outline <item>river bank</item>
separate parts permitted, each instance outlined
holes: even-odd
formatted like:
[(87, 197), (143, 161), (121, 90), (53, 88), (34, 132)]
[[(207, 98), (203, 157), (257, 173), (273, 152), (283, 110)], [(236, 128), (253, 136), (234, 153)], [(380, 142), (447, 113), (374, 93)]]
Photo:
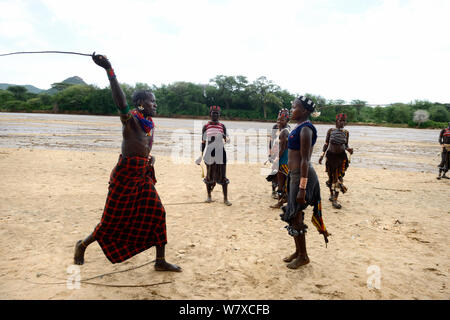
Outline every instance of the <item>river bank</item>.
[[(350, 122), (346, 125), (351, 126), (363, 126), (376, 127), (399, 128), (405, 128), (428, 129), (437, 129), (446, 127), (446, 123), (439, 123), (428, 126), (411, 126), (407, 124), (390, 123), (358, 122)], [(17, 112), (4, 111), (0, 111), (0, 112), (13, 113), (26, 113), (49, 114), (72, 115), (76, 115), (109, 116), (113, 116), (115, 115), (92, 114), (93, 113), (75, 112), (66, 113), (58, 112), (50, 112), (47, 110), (35, 110), (31, 111)], [(276, 123), (276, 119), (251, 119), (234, 117), (230, 117), (222, 116), (221, 119), (227, 121), (249, 122), (253, 122)], [(211, 119), (207, 116), (178, 115), (165, 116), (163, 115), (158, 115), (157, 118), (170, 119), (189, 119), (209, 121)], [(314, 121), (314, 119), (311, 120), (316, 124), (333, 125), (336, 123), (332, 122)]]

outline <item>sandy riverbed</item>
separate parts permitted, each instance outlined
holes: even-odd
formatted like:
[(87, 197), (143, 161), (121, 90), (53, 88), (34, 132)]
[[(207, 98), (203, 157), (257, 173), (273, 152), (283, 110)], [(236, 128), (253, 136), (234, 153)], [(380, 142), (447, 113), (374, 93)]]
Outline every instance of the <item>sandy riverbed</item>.
[[(151, 264), (140, 268), (90, 281), (112, 285), (139, 285), (170, 281), (157, 286), (129, 288), (105, 287), (82, 283), (80, 289), (70, 289), (66, 283), (73, 260), (73, 249), (76, 241), (88, 235), (100, 219), (106, 195), (109, 175), (118, 158), (118, 152), (94, 152), (0, 148), (0, 241), (0, 299), (450, 299), (450, 252), (448, 248), (450, 219), (450, 180), (436, 180), (436, 173), (399, 171), (350, 167), (346, 176), (347, 193), (341, 197), (343, 207), (340, 211), (331, 207), (325, 187), (324, 167), (314, 163), (322, 188), (324, 222), (332, 235), (327, 248), (310, 221), (312, 210), (308, 208), (306, 218), (308, 226), (307, 247), (311, 263), (297, 270), (289, 270), (281, 259), (294, 250), (293, 240), (286, 232), (278, 210), (271, 209), (270, 185), (260, 173), (261, 164), (230, 164), (227, 170), (230, 181), (231, 208), (223, 205), (220, 188), (213, 191), (214, 204), (202, 203), (206, 194), (199, 167), (194, 164), (174, 164), (169, 157), (158, 156), (156, 164), (158, 182), (156, 186), (167, 212), (168, 243), (166, 251), (167, 260), (183, 267), (183, 273), (162, 273), (154, 271)], [(121, 264), (112, 265), (95, 242), (86, 252), (86, 263), (79, 268), (81, 280), (105, 273), (125, 270), (142, 265), (154, 259), (154, 247)], [(367, 281), (373, 284), (379, 288), (368, 288)], [(380, 282), (370, 282), (378, 277)]]

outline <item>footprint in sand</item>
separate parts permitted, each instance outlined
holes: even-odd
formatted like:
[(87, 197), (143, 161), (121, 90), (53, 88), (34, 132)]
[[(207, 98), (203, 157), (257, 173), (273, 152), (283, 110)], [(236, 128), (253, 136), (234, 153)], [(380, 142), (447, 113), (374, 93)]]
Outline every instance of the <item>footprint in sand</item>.
[(416, 237), (407, 237), (410, 238), (412, 240), (413, 240), (423, 243), (427, 244), (431, 242), (424, 240), (423, 240)]
[(442, 276), (446, 276), (446, 275), (442, 273), (438, 270), (434, 268), (425, 268), (422, 270), (432, 272), (436, 274), (437, 275)]
[(420, 234), (420, 232), (419, 231), (415, 229), (411, 229), (406, 233), (406, 237), (412, 240), (414, 240), (423, 243), (430, 243), (429, 241), (421, 239), (414, 235)]

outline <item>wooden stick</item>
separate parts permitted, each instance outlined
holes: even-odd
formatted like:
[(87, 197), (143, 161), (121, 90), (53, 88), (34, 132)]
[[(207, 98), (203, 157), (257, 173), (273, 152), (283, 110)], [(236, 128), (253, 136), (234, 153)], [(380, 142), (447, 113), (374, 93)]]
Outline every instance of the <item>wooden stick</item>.
[(54, 53), (67, 54), (71, 54), (87, 56), (92, 56), (92, 54), (87, 54), (74, 52), (60, 51), (34, 51), (30, 52), (15, 52), (3, 54), (0, 54), (0, 56), (6, 56), (18, 54), (25, 54), (42, 53)]

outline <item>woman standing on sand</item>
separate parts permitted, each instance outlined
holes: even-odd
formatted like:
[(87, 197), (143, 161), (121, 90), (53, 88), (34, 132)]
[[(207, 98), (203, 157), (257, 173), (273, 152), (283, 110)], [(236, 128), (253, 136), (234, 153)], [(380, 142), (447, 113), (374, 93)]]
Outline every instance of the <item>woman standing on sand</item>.
[(334, 208), (340, 209), (342, 205), (337, 202), (339, 190), (344, 194), (347, 190), (343, 183), (343, 178), (349, 165), (349, 160), (347, 156), (346, 151), (353, 155), (353, 149), (348, 147), (349, 139), (349, 132), (343, 128), (346, 124), (347, 116), (342, 113), (336, 116), (336, 127), (328, 130), (323, 148), (323, 153), (319, 159), (319, 164), (321, 164), (325, 153), (327, 159), (325, 164), (329, 179), (326, 183), (330, 191), (330, 196), (329, 200), (331, 201)]
[(155, 187), (154, 159), (151, 155), (154, 133), (154, 124), (152, 118), (156, 113), (157, 106), (154, 94), (150, 91), (138, 90), (133, 94), (133, 102), (136, 108), (130, 110), (124, 93), (120, 86), (110, 62), (105, 56), (93, 53), (92, 58), (96, 64), (105, 69), (110, 83), (114, 102), (120, 113), (120, 118), (122, 125), (122, 147), (118, 162), (111, 173), (106, 202), (101, 220), (90, 235), (76, 243), (74, 257), (74, 264), (80, 265), (84, 264), (85, 249), (96, 240), (111, 263), (120, 263), (153, 246), (156, 246), (156, 258), (154, 268), (158, 271), (164, 271), (181, 272), (181, 267), (168, 263), (165, 259), (165, 247), (167, 242), (166, 221), (166, 213)]
[(224, 198), (224, 204), (231, 207), (232, 203), (228, 199), (228, 188), (229, 180), (226, 176), (226, 165), (227, 159), (224, 142), (229, 142), (229, 139), (225, 125), (219, 121), (221, 109), (219, 106), (210, 106), (210, 114), (211, 120), (202, 127), (202, 141), (201, 146), (202, 156), (196, 160), (196, 164), (200, 165), (202, 158), (207, 166), (207, 173), (204, 182), (206, 184), (207, 194), (207, 198), (205, 202), (210, 203), (212, 202), (212, 198), (211, 194), (216, 184), (221, 184)]
[(273, 171), (277, 171), (277, 179), (276, 177), (278, 188), (278, 203), (269, 207), (274, 208), (281, 208), (282, 205), (287, 202), (287, 182), (288, 168), (287, 164), (288, 160), (288, 150), (287, 145), (290, 128), (288, 124), (289, 120), (289, 109), (283, 109), (279, 111), (277, 122), (278, 129), (277, 134), (274, 145), (274, 149), (276, 150), (276, 158), (274, 162)]
[(310, 205), (314, 207), (314, 211), (312, 221), (318, 230), (324, 236), (326, 243), (328, 234), (322, 220), (321, 213), (321, 206), (320, 187), (316, 172), (312, 166), (310, 160), (314, 145), (317, 139), (317, 131), (315, 127), (308, 119), (310, 115), (314, 110), (315, 106), (314, 102), (310, 99), (300, 95), (293, 103), (291, 111), (292, 120), (296, 122), (297, 126), (290, 133), (288, 139), (288, 167), (289, 171), (288, 200), (287, 206), (283, 207), (283, 213), (280, 218), (289, 224), (287, 227), (289, 234), (294, 237), (296, 251), (288, 257), (283, 260), (288, 263), (287, 268), (295, 269), (310, 262), (307, 253), (305, 236), (307, 227), (304, 223), (304, 210)]

